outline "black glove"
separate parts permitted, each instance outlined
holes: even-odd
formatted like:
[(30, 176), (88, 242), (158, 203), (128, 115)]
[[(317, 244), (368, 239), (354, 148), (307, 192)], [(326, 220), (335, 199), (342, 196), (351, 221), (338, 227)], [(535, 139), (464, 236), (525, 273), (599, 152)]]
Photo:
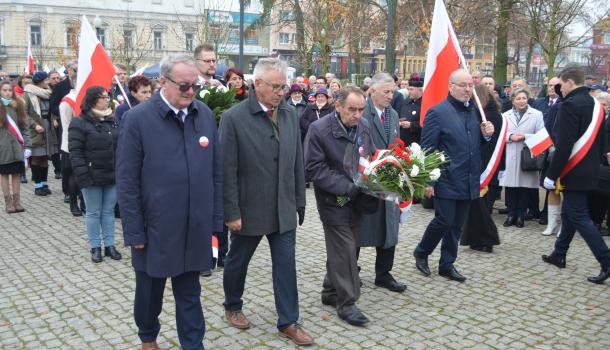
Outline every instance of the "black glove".
[(304, 221), (305, 211), (305, 207), (299, 207), (298, 209), (297, 207), (297, 212), (299, 220), (299, 226), (303, 226), (302, 225)]
[(353, 185), (349, 191), (348, 190), (347, 196), (350, 200), (351, 201), (352, 201), (357, 197), (360, 192), (360, 188), (355, 185)]

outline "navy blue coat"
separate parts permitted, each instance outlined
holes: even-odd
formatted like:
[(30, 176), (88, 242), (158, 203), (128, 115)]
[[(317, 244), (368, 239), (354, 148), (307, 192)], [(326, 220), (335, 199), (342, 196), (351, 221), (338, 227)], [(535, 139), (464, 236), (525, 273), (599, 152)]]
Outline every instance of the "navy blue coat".
[(461, 200), (471, 200), (479, 197), (480, 177), (482, 166), (480, 151), (482, 142), (485, 142), (480, 130), (480, 125), (474, 110), (474, 102), (467, 107), (449, 94), (448, 98), (439, 103), (427, 111), (422, 131), (421, 148), (443, 151), (448, 157), (451, 162), (445, 168), (435, 186), (435, 196), (439, 198)]
[[(183, 127), (169, 106), (161, 99), (160, 93), (156, 93), (151, 99), (138, 105), (126, 113), (121, 124), (117, 156), (117, 177), (118, 195), (125, 245), (145, 244), (145, 248), (140, 250), (132, 248), (132, 264), (137, 271), (143, 271), (154, 277), (173, 277), (189, 271), (203, 271), (211, 269), (211, 232), (221, 232), (223, 228), (222, 187), (222, 160), (215, 119), (209, 108), (199, 101), (195, 101), (190, 105)], [(202, 137), (207, 137), (209, 143), (206, 148), (199, 144)]]

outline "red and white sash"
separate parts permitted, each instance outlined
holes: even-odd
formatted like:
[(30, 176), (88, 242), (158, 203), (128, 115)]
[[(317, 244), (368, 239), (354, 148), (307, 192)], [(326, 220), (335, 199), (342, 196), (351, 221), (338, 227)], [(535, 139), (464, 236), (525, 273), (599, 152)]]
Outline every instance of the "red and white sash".
[(559, 178), (564, 178), (585, 156), (589, 151), (593, 144), (597, 135), (601, 125), (604, 120), (604, 113), (600, 103), (594, 98), (594, 108), (591, 122), (581, 137), (574, 144), (569, 158), (567, 163), (561, 172)]
[(77, 98), (77, 96), (73, 88), (67, 95), (63, 97), (61, 101), (64, 102), (65, 102), (71, 106), (74, 111), (76, 111), (78, 110), (76, 102)]
[(498, 140), (495, 146), (494, 151), (485, 169), (481, 174), (480, 179), (480, 190), (483, 190), (489, 183), (492, 179), (498, 167), (504, 151), (508, 129), (508, 122), (506, 118), (502, 115), (502, 125), (499, 136)]
[(7, 127), (8, 129), (18, 141), (22, 146), (25, 149), (25, 145), (23, 137), (20, 131), (18, 126), (15, 122), (11, 117), (10, 115), (6, 114), (6, 115), (8, 122)]

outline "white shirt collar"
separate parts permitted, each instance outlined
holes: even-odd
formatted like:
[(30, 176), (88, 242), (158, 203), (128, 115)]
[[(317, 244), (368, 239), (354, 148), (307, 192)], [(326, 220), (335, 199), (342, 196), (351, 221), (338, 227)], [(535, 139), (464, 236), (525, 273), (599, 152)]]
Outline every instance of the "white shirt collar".
[(381, 118), (381, 116), (383, 112), (383, 110), (378, 109), (375, 105), (374, 107), (375, 109), (379, 118)]
[(264, 105), (258, 101), (257, 101), (261, 107), (264, 112), (266, 112), (270, 109), (268, 108)]
[[(162, 89), (161, 88), (160, 95), (162, 99), (171, 110), (177, 115), (180, 109), (179, 109), (175, 107), (165, 98), (164, 93), (164, 89)], [(184, 122), (186, 117), (188, 113), (188, 108), (185, 108), (181, 109), (183, 112), (182, 121)]]

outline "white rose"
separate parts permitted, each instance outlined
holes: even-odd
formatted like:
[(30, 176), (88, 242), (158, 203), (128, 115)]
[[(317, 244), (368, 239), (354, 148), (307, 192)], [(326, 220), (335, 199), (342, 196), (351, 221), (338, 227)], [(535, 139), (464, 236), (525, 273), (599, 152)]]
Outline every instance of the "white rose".
[(417, 153), (421, 152), (421, 148), (419, 144), (415, 143), (412, 143), (409, 148), (410, 148), (411, 152), (416, 153)]
[(417, 176), (418, 175), (420, 170), (418, 166), (417, 165), (413, 165), (412, 170), (411, 168), (410, 176), (413, 177)]
[(223, 85), (220, 85), (216, 87), (217, 89), (217, 91), (225, 93), (229, 91), (229, 89)]
[(200, 91), (199, 96), (202, 100), (207, 94), (211, 93), (208, 90), (204, 89)]
[(430, 173), (430, 180), (435, 181), (439, 179), (441, 174), (441, 172), (439, 168), (434, 168)]
[(445, 162), (445, 158), (444, 154), (441, 153), (440, 156), (440, 160), (443, 162)]

